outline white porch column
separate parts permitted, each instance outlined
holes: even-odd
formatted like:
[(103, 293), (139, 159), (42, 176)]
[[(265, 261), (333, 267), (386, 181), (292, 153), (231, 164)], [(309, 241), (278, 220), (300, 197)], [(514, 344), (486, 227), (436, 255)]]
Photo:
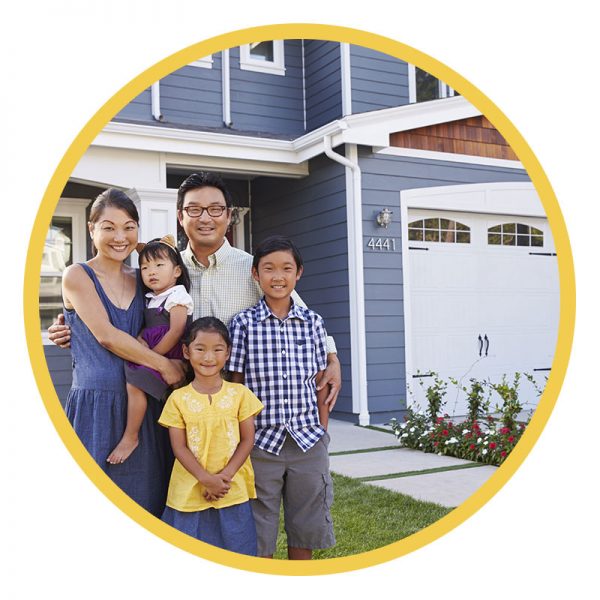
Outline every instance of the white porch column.
[[(126, 191), (134, 202), (138, 211), (140, 219), (139, 240), (145, 242), (157, 237), (161, 237), (170, 233), (177, 239), (177, 218), (176, 209), (177, 189), (161, 189), (134, 188)], [(137, 264), (137, 253), (132, 260)]]

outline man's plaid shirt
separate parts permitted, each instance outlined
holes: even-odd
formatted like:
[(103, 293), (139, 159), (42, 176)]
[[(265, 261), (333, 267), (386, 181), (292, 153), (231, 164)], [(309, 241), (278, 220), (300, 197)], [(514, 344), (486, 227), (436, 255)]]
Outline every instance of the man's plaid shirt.
[(315, 378), (318, 372), (325, 369), (327, 362), (326, 334), (322, 318), (316, 313), (293, 302), (287, 317), (282, 320), (273, 315), (263, 297), (259, 303), (233, 317), (230, 327), (233, 348), (227, 369), (245, 374), (245, 383), (264, 404), (264, 409), (256, 418), (256, 446), (268, 452), (278, 455), (288, 432), (303, 451), (309, 450), (324, 435), (324, 428), (320, 425), (317, 406)]

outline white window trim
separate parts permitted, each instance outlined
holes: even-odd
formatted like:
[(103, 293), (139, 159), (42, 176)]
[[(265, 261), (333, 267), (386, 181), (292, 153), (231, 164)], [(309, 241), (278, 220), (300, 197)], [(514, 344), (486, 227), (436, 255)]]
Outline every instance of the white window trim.
[(212, 55), (209, 55), (209, 56), (201, 58), (188, 64), (190, 66), (204, 68), (212, 69), (213, 64), (213, 60)]
[[(409, 64), (408, 65), (409, 103), (413, 104), (417, 102), (416, 69), (415, 65)], [(439, 99), (455, 96), (454, 89), (438, 78)]]
[[(73, 264), (86, 261), (86, 252), (87, 231), (86, 220), (86, 208), (92, 202), (88, 199), (83, 199), (61, 198), (52, 216), (65, 217), (72, 218), (72, 231), (73, 235), (72, 252), (72, 260)], [(43, 345), (52, 345), (48, 338), (48, 334), (47, 330), (41, 330), (42, 339)]]
[(240, 69), (245, 70), (265, 73), (283, 76), (285, 75), (284, 44), (284, 40), (272, 40), (273, 44), (273, 62), (268, 62), (252, 58), (250, 51), (250, 44), (240, 46)]

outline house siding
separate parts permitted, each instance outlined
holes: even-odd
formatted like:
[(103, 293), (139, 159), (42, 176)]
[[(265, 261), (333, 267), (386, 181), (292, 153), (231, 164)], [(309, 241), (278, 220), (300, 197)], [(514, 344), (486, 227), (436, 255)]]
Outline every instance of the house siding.
[(188, 65), (170, 74), (160, 81), (160, 95), (161, 111), (164, 123), (187, 126), (223, 128), (223, 121), (221, 68), (222, 62), (221, 53), (216, 53), (212, 56), (213, 62), (211, 69)]
[(304, 40), (305, 71), (306, 111), (307, 130), (311, 131), (342, 117), (341, 74), (341, 56), (339, 43), (316, 40)]
[(310, 161), (310, 177), (299, 180), (260, 178), (254, 181), (252, 187), (252, 223), (253, 249), (267, 236), (278, 233), (289, 236), (297, 245), (304, 259), (304, 273), (297, 286), (297, 290), (309, 307), (324, 317), (328, 333), (335, 339), (342, 368), (343, 386), (335, 408), (336, 418), (353, 419), (352, 404), (350, 349), (350, 329), (346, 210), (345, 175), (343, 167), (322, 156)]
[(72, 363), (71, 354), (69, 350), (62, 349), (54, 345), (44, 345), (44, 351), (46, 360), (52, 381), (58, 397), (63, 407), (65, 406), (67, 396), (72, 384)]
[(293, 137), (304, 134), (303, 80), (302, 49), (302, 40), (284, 40), (285, 75), (262, 73), (240, 69), (240, 47), (230, 49), (231, 83), (231, 113), (233, 130), (255, 132)]
[(352, 113), (359, 113), (405, 105), (409, 103), (408, 64), (394, 57), (359, 46), (350, 46)]
[[(522, 170), (443, 161), (376, 155), (364, 148), (359, 153), (359, 162), (362, 173), (363, 233), (367, 361), (369, 408), (372, 423), (383, 423), (393, 416), (401, 416), (406, 409), (404, 296), (401, 247), (402, 225), (399, 220), (400, 210), (400, 192), (404, 190), (438, 186), (494, 182), (529, 181), (527, 174)], [(378, 238), (383, 236), (397, 239), (395, 252), (380, 252), (370, 250), (367, 245), (371, 237)], [(384, 206), (390, 208), (394, 212), (393, 221), (384, 232), (376, 224), (375, 217)]]

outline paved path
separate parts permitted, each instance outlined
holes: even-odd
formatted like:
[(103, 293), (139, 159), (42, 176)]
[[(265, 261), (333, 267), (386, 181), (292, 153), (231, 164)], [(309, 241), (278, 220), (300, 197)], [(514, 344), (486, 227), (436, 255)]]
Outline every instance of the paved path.
[(331, 440), (329, 449), (331, 471), (360, 480), (368, 484), (382, 487), (411, 496), (419, 500), (432, 502), (447, 507), (455, 507), (464, 501), (478, 489), (498, 468), (491, 466), (446, 456), (442, 456), (399, 447), (395, 436), (390, 428), (373, 429), (362, 427), (339, 420), (330, 420), (329, 429)]

